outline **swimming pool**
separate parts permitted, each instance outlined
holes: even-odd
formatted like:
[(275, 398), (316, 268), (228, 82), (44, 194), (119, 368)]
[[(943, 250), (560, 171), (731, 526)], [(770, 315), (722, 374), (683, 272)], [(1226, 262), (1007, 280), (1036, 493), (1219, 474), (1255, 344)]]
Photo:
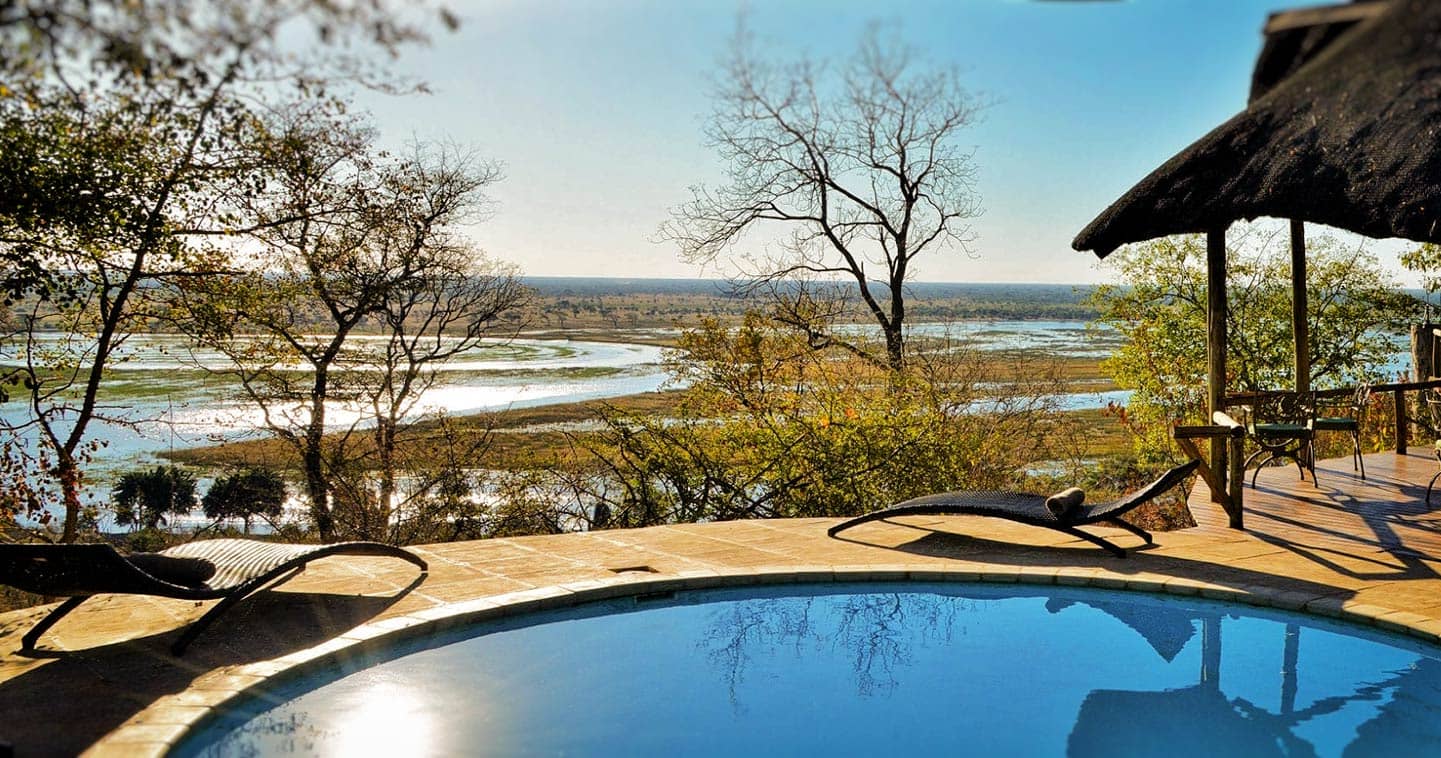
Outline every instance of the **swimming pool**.
[(433, 755), (767, 755), (858, 754), (1266, 756), (1423, 755), (1441, 746), (1441, 663), (1436, 650), (1408, 639), (1307, 616), (1191, 599), (1053, 586), (877, 583), (707, 590), (601, 602), (494, 622), (414, 640), (347, 667), (292, 681), (205, 726), (177, 749), (180, 755), (364, 754)]

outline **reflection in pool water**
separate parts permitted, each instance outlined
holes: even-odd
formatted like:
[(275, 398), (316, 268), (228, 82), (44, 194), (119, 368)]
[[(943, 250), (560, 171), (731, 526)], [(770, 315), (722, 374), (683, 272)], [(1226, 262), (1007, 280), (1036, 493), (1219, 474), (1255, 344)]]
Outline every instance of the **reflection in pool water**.
[(1126, 756), (1352, 756), (1428, 754), (1441, 744), (1441, 666), (1432, 648), (1312, 618), (1207, 602), (1085, 590), (913, 584), (836, 586), (688, 593), (665, 603), (617, 601), (519, 619), (405, 644), (357, 672), (295, 682), (200, 732), (182, 754), (345, 754), (356, 745), (388, 745), (398, 754), (596, 755), (907, 754)]

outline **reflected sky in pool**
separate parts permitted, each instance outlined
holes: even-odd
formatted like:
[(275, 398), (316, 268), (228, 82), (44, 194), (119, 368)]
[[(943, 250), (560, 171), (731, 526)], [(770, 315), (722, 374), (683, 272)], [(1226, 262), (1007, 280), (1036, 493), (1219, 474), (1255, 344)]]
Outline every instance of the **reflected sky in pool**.
[(657, 601), (618, 600), (519, 619), (413, 642), (348, 669), (282, 686), (266, 702), (239, 710), (196, 737), (182, 755), (351, 754), (359, 747), (406, 755), (896, 755), (915, 754), (1121, 756), (1390, 756), (1431, 754), (1441, 742), (1441, 665), (1434, 650), (1408, 640), (1301, 616), (1207, 602), (1122, 593), (1021, 586), (876, 584), (709, 591)]

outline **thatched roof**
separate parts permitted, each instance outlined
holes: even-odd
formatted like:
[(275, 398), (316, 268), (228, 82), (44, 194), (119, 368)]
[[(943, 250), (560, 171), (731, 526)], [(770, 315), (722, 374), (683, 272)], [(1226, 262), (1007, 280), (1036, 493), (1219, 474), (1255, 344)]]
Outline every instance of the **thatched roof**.
[(1074, 239), (1073, 247), (1105, 256), (1123, 244), (1181, 233), (1197, 233), (1262, 216), (1297, 219), (1343, 228), (1372, 237), (1400, 237), (1441, 243), (1441, 3), (1433, 0), (1390, 0), (1380, 11), (1344, 29), (1300, 59), (1299, 66), (1280, 66), (1282, 79), (1240, 113), (1166, 162), (1103, 212)]
[(1349, 4), (1300, 9), (1272, 14), (1265, 27), (1264, 43), (1254, 68), (1249, 100), (1254, 101), (1309, 62), (1358, 23), (1372, 17), (1385, 8), (1385, 0), (1353, 0)]

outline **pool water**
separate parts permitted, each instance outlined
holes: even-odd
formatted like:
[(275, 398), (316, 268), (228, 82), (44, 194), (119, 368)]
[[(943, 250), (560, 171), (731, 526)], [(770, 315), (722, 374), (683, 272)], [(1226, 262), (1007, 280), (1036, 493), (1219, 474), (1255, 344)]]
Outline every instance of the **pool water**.
[(289, 683), (205, 727), (178, 750), (186, 755), (807, 755), (1218, 756), (1425, 756), (1441, 751), (1441, 664), (1437, 650), (1407, 639), (1305, 616), (1196, 600), (1081, 589), (910, 583), (793, 586), (679, 593), (661, 600), (624, 599), (484, 624), (466, 630), (409, 641), (377, 658)]

